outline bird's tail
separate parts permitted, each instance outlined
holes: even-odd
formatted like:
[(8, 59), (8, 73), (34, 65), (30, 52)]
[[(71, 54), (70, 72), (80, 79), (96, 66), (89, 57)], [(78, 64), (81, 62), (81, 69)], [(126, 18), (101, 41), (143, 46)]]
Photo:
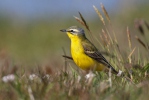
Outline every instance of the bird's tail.
[(108, 63), (109, 64), (108, 67), (110, 69), (111, 73), (112, 73), (118, 76), (122, 76), (123, 72), (121, 70), (117, 71)]

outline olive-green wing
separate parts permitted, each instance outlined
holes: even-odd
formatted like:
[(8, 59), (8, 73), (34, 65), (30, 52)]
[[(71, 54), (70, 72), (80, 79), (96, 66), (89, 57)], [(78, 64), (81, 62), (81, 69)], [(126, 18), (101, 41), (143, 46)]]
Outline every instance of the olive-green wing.
[(97, 49), (90, 41), (86, 39), (87, 40), (85, 40), (81, 42), (84, 49), (84, 53), (98, 62), (101, 63), (109, 68), (111, 68), (111, 69), (115, 74), (119, 74), (118, 73), (108, 62)]

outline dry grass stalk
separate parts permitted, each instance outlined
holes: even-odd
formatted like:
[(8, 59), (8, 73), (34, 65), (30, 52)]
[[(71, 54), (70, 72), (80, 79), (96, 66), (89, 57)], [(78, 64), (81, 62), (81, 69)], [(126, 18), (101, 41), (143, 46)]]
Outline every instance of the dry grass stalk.
[(107, 47), (110, 46), (110, 40), (106, 32), (102, 29), (102, 31), (104, 38), (103, 38), (105, 42)]
[(103, 4), (101, 2), (101, 6), (102, 10), (104, 13), (106, 17), (110, 24), (110, 18), (107, 11), (106, 10)]
[[(94, 9), (98, 15), (100, 19), (104, 25), (105, 26), (105, 22), (104, 19), (101, 14), (99, 10), (94, 6), (93, 7)], [(106, 10), (102, 4), (101, 5), (102, 9), (104, 13), (107, 18), (107, 19), (109, 22), (110, 23), (110, 19), (108, 14)], [(112, 44), (113, 44), (113, 40), (111, 38), (109, 34), (109, 32), (107, 28), (108, 27), (105, 27), (107, 32), (108, 35), (110, 39)], [(117, 42), (117, 40), (114, 32), (113, 32), (115, 40), (116, 44)], [(112, 24), (110, 24), (110, 25), (111, 25)]]
[(104, 30), (102, 28), (102, 34), (100, 35), (100, 39), (105, 47), (106, 46), (108, 45), (105, 39), (104, 33), (105, 34), (106, 34)]
[(106, 17), (106, 18), (108, 21), (112, 29), (112, 32), (114, 36), (114, 40), (117, 44), (118, 43), (117, 40), (116, 35), (115, 37), (115, 32), (114, 32), (112, 27), (110, 18), (108, 13), (103, 4), (101, 2), (101, 7), (103, 12)]
[(112, 77), (111, 71), (111, 67), (109, 70), (109, 84), (111, 88), (112, 86), (112, 82), (111, 75)]
[(131, 51), (128, 57), (130, 64), (131, 62), (131, 57), (134, 52), (136, 48), (136, 46), (132, 51), (132, 53)]
[[(74, 16), (75, 18), (79, 23), (82, 24), (83, 26), (85, 26), (86, 29), (89, 31), (90, 34), (89, 34), (91, 38), (91, 41), (93, 42), (93, 36), (91, 34), (93, 33), (90, 31), (89, 26), (87, 24), (83, 16), (82, 16), (82, 14), (79, 12), (80, 18)], [(80, 19), (81, 18), (81, 19)]]
[(135, 27), (140, 31), (141, 35), (144, 35), (144, 30), (142, 26), (143, 21), (141, 20), (135, 20)]
[(109, 15), (103, 4), (101, 2), (101, 7), (103, 12), (106, 17), (106, 18), (108, 21), (110, 25), (112, 30), (111, 30), (113, 34), (115, 43), (118, 43), (117, 40), (115, 33), (113, 30), (113, 29)]
[(31, 100), (35, 100), (32, 90), (30, 86), (28, 86), (28, 91), (30, 99)]
[(144, 42), (139, 38), (137, 37), (139, 36), (135, 36), (135, 37), (142, 46), (147, 50), (147, 48)]
[(75, 16), (74, 17), (78, 22), (84, 26), (85, 26), (84, 22), (79, 18)]
[(127, 34), (129, 46), (130, 49), (130, 51), (132, 46), (130, 33), (128, 26), (127, 29)]
[[(81, 13), (79, 12), (80, 18), (77, 17), (75, 15), (74, 17), (79, 23), (82, 24), (83, 26), (85, 26), (86, 29), (87, 29), (89, 32), (91, 32), (88, 25), (87, 24)], [(80, 18), (81, 18), (81, 19)]]
[(102, 32), (104, 36), (106, 41), (108, 42), (108, 37), (105, 31), (102, 29)]
[(99, 10), (93, 5), (94, 10), (95, 10), (103, 24), (105, 25), (105, 23), (104, 19), (101, 14)]
[(149, 24), (145, 21), (144, 20), (145, 25), (149, 31)]
[(106, 46), (105, 40), (104, 40), (102, 35), (100, 33), (100, 39), (103, 45)]
[(62, 54), (63, 57), (68, 59), (73, 60), (73, 58), (69, 56), (63, 55)]
[(84, 25), (89, 32), (91, 32), (88, 25), (87, 24), (81, 13), (79, 12), (80, 17), (84, 24)]
[(64, 56), (63, 55), (65, 61), (64, 70), (65, 73), (67, 69), (67, 63), (66, 59), (67, 57), (64, 57), (65, 56), (66, 56), (66, 53), (64, 48), (62, 46), (62, 49), (64, 53)]

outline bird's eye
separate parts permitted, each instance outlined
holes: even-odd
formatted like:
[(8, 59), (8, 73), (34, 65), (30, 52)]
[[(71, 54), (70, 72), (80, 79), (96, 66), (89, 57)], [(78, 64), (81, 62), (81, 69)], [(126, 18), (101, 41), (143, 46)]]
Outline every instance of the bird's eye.
[(70, 32), (75, 32), (72, 30), (70, 30)]

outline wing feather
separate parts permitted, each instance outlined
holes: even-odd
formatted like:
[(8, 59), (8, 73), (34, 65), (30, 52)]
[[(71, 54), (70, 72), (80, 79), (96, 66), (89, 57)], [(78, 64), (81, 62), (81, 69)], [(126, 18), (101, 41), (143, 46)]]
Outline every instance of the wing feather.
[(118, 73), (108, 62), (97, 49), (90, 41), (86, 39), (87, 40), (85, 40), (81, 42), (84, 50), (84, 53), (98, 62), (101, 63), (109, 68), (111, 68), (111, 69), (116, 75)]

